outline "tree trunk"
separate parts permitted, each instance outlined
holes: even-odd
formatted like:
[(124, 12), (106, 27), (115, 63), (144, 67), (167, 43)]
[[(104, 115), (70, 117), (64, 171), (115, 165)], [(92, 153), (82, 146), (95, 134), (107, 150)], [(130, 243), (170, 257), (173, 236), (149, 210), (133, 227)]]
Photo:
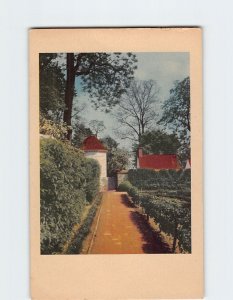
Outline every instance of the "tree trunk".
[(176, 246), (177, 240), (177, 231), (178, 227), (177, 229), (178, 225), (176, 221), (175, 223), (174, 234), (173, 245), (172, 249), (172, 253), (175, 253)]
[[(66, 81), (65, 98), (65, 109), (64, 113), (63, 120), (68, 126), (71, 126), (72, 109), (73, 105), (74, 87), (75, 83), (75, 79), (74, 60), (74, 53), (67, 53), (67, 77)], [(71, 140), (72, 134), (72, 129), (69, 129), (67, 135), (67, 139), (70, 140)]]

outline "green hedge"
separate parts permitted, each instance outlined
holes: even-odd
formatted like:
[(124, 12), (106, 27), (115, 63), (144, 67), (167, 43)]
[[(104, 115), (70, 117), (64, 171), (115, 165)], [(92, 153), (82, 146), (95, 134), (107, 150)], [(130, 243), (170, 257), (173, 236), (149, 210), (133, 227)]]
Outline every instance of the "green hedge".
[(190, 253), (191, 251), (191, 206), (189, 202), (183, 201), (177, 199), (161, 196), (154, 195), (154, 192), (146, 193), (142, 193), (128, 181), (124, 181), (119, 185), (118, 190), (127, 192), (131, 196), (134, 203), (141, 206), (144, 210), (146, 214), (155, 220), (155, 222), (159, 224), (160, 229), (164, 232), (173, 236), (173, 245), (172, 250), (174, 253), (178, 240), (178, 244), (181, 250)]
[(154, 188), (155, 187), (170, 187), (174, 185), (175, 184), (189, 184), (191, 181), (191, 170), (178, 170), (180, 171), (172, 170), (163, 170), (157, 171), (150, 169), (131, 169), (128, 173), (128, 180), (134, 185), (140, 188), (142, 188), (145, 186)]
[(133, 198), (133, 201), (137, 204), (138, 204), (139, 198), (139, 192), (137, 188), (132, 185), (129, 181), (123, 181), (118, 187), (118, 191), (120, 191), (127, 192), (129, 196)]
[(98, 164), (95, 160), (85, 158), (82, 152), (63, 142), (52, 139), (41, 139), (40, 150), (40, 211), (41, 233), (41, 254), (49, 254), (61, 252), (64, 244), (69, 238), (74, 225), (80, 222), (83, 210), (87, 202), (91, 202), (99, 191), (99, 182), (100, 168)]
[(152, 190), (156, 193), (156, 195), (166, 196), (179, 198), (187, 201), (191, 201), (191, 170), (178, 170), (180, 171), (172, 170), (166, 170), (156, 171), (149, 169), (131, 169), (128, 173), (128, 179), (130, 183), (138, 188), (138, 189), (147, 191)]
[(66, 253), (69, 254), (79, 254), (81, 251), (83, 242), (89, 233), (90, 231), (91, 226), (97, 211), (97, 209), (100, 203), (101, 197), (101, 195), (98, 195), (95, 202), (94, 202), (89, 211), (87, 216), (83, 222), (76, 235), (74, 239), (68, 249)]

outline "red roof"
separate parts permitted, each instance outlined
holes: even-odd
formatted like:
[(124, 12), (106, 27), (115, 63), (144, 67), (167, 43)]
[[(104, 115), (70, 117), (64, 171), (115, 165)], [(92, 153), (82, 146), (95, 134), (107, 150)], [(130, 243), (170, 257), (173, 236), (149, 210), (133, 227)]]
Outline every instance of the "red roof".
[(85, 151), (107, 151), (107, 150), (102, 143), (98, 140), (96, 136), (91, 136), (87, 137), (84, 141), (82, 146), (81, 149)]
[(139, 168), (161, 169), (175, 169), (179, 168), (179, 163), (178, 163), (176, 155), (171, 155), (157, 154), (154, 154), (150, 155), (144, 155), (139, 157)]

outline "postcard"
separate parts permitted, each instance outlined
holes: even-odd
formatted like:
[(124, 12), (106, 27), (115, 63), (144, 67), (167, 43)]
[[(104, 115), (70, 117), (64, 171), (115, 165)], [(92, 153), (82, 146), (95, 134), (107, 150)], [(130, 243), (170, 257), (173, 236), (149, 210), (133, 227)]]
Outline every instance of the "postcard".
[(203, 299), (203, 206), (202, 183), (202, 30), (198, 28), (82, 28), (76, 29), (30, 29), (30, 183), (31, 297), (38, 300), (57, 299)]

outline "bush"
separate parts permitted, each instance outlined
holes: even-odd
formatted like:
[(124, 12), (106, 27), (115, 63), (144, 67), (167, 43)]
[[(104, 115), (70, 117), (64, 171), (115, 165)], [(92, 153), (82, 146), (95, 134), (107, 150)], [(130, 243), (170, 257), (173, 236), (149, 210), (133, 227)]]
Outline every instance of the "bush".
[(118, 189), (118, 191), (128, 192), (133, 186), (132, 185), (129, 181), (123, 181), (123, 182), (119, 184)]
[(90, 231), (91, 225), (93, 221), (97, 211), (98, 205), (99, 207), (101, 197), (99, 196), (96, 200), (91, 207), (89, 211), (87, 216), (83, 222), (76, 235), (73, 241), (69, 247), (66, 253), (69, 254), (77, 254), (81, 252), (83, 242), (89, 233)]
[[(74, 225), (80, 222), (84, 207), (87, 201), (91, 202), (99, 190), (99, 166), (96, 161), (85, 158), (82, 152), (63, 142), (52, 139), (41, 139), (40, 160), (40, 211), (41, 233), (41, 254), (50, 254), (61, 251), (64, 244), (68, 239)], [(91, 167), (94, 170), (91, 172)]]
[(123, 191), (128, 193), (128, 195), (132, 197), (134, 203), (138, 203), (139, 197), (138, 198), (139, 193), (138, 189), (132, 185), (129, 181), (123, 181), (118, 187), (118, 191)]
[(64, 140), (65, 140), (69, 129), (71, 129), (71, 127), (66, 125), (64, 122), (61, 122), (57, 123), (51, 120), (46, 119), (46, 118), (41, 115), (40, 116), (40, 134), (47, 135), (54, 137), (55, 139)]
[(159, 195), (178, 197), (187, 201), (191, 201), (191, 170), (178, 170), (180, 171), (172, 170), (163, 170), (157, 171), (150, 169), (131, 169), (128, 173), (128, 179), (131, 184), (142, 190), (153, 190)]
[(87, 158), (86, 161), (86, 173), (85, 171), (86, 183), (85, 188), (86, 194), (86, 198), (88, 202), (92, 202), (96, 195), (99, 190), (100, 186), (100, 168), (98, 163), (96, 160), (89, 158)]

